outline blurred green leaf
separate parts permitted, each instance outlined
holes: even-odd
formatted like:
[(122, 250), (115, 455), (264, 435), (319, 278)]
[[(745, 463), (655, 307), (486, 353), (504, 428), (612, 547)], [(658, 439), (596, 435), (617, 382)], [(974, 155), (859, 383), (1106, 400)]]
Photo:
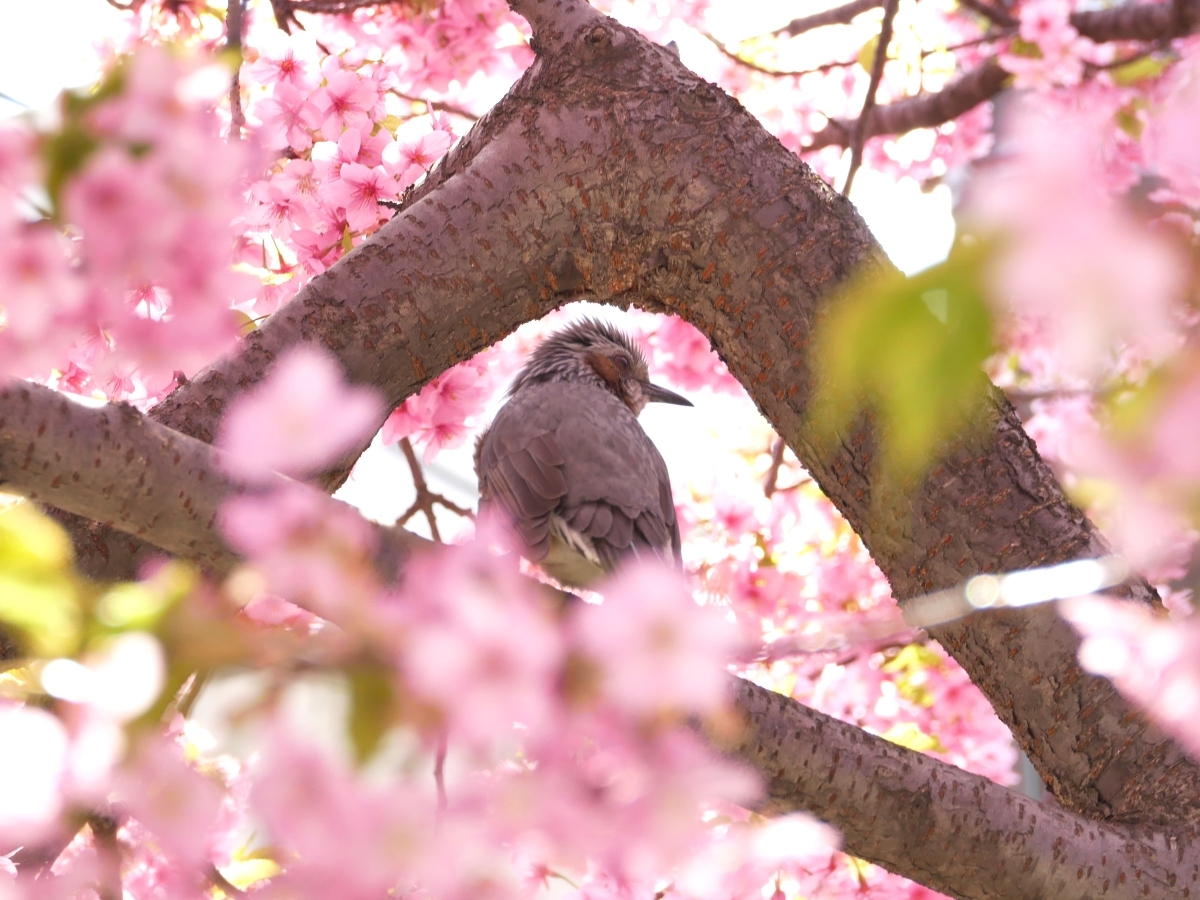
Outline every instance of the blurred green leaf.
[(374, 754), (383, 736), (391, 726), (395, 706), (390, 674), (384, 667), (377, 665), (361, 665), (347, 671), (350, 686), (351, 702), (349, 728), (355, 756), (358, 763), (362, 764)]
[(920, 643), (913, 643), (905, 646), (897, 654), (882, 665), (882, 671), (889, 673), (902, 672), (909, 675), (939, 666), (942, 660), (936, 653)]
[(70, 540), (61, 527), (30, 504), (22, 502), (0, 509), (0, 620), (21, 632), (28, 640), (27, 652), (35, 656), (47, 658), (71, 654), (79, 645), (82, 618), (78, 584), (71, 569), (72, 551)]
[(118, 583), (107, 590), (100, 598), (95, 608), (95, 618), (100, 625), (115, 630), (153, 630), (164, 613), (187, 596), (195, 587), (198, 573), (190, 564), (173, 561), (163, 564), (151, 577), (139, 582)]
[(886, 740), (919, 752), (946, 752), (946, 748), (936, 736), (924, 733), (916, 723), (909, 722), (895, 724), (886, 732), (880, 736)]
[(46, 189), (55, 215), (61, 215), (61, 194), (66, 181), (82, 169), (94, 151), (99, 147), (99, 143), (88, 127), (87, 116), (96, 106), (120, 94), (124, 88), (125, 75), (123, 63), (116, 66), (91, 90), (66, 90), (60, 97), (60, 126), (57, 131), (47, 133), (42, 139), (41, 150), (47, 177)]
[(1133, 86), (1142, 81), (1158, 77), (1173, 61), (1169, 56), (1146, 56), (1113, 68), (1109, 70), (1109, 75), (1116, 84), (1123, 87)]
[(1139, 99), (1131, 101), (1120, 108), (1114, 114), (1115, 124), (1135, 140), (1140, 140), (1146, 124), (1139, 111), (1145, 108), (1145, 102)]
[(857, 55), (857, 62), (868, 74), (872, 71), (879, 42), (879, 35), (874, 35), (864, 43)]
[(874, 275), (853, 286), (831, 309), (817, 331), (815, 356), (817, 387), (810, 414), (818, 439), (832, 440), (866, 406), (876, 413), (883, 467), (900, 480), (911, 478), (928, 465), (939, 448), (975, 420), (987, 395), (987, 382), (979, 368), (992, 351), (992, 321), (980, 281), (986, 250), (979, 242), (957, 244), (946, 262), (908, 278), (894, 271)]

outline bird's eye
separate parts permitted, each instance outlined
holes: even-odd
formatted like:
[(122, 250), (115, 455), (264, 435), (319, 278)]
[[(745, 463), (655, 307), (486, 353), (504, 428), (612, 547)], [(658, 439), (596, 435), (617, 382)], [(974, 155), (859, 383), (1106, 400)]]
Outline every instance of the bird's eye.
[(622, 372), (628, 372), (630, 367), (630, 360), (624, 356), (615, 356), (615, 363)]

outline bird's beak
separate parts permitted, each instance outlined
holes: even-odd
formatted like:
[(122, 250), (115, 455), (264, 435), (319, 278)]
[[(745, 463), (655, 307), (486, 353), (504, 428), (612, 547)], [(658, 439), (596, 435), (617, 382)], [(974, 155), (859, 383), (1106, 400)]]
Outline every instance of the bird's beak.
[(643, 382), (643, 391), (646, 398), (647, 402), (662, 402), (676, 405), (691, 406), (695, 406), (692, 402), (682, 396), (664, 388), (648, 382)]

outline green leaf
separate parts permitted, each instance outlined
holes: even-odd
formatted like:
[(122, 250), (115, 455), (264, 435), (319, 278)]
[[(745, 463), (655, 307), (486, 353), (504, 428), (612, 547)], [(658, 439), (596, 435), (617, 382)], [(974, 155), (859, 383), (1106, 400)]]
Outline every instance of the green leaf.
[(1139, 112), (1141, 105), (1134, 101), (1124, 105), (1114, 113), (1115, 124), (1135, 140), (1140, 140), (1146, 124)]
[(872, 71), (879, 42), (879, 35), (873, 36), (864, 43), (857, 55), (857, 62), (868, 74)]
[(897, 723), (880, 736), (886, 740), (919, 752), (946, 752), (946, 748), (937, 736), (925, 734), (915, 722)]
[(60, 526), (28, 503), (20, 502), (0, 510), (0, 620), (21, 632), (28, 640), (27, 652), (37, 657), (46, 658), (68, 655), (77, 648), (80, 640), (82, 615), (78, 587), (71, 568), (72, 550), (69, 538)]
[(976, 242), (957, 244), (946, 262), (908, 278), (892, 271), (863, 279), (834, 304), (817, 330), (815, 358), (817, 385), (809, 417), (819, 440), (834, 441), (860, 411), (868, 407), (875, 413), (882, 464), (889, 474), (903, 480), (916, 476), (945, 444), (977, 420), (988, 393), (980, 365), (992, 352), (992, 320), (979, 279), (986, 249)]
[(1038, 59), (1042, 58), (1043, 54), (1041, 49), (1036, 43), (1024, 40), (1023, 38), (1017, 37), (1011, 40), (1008, 51), (1011, 55), (1023, 58)]
[(1146, 56), (1132, 61), (1109, 70), (1109, 75), (1116, 84), (1123, 87), (1131, 87), (1143, 81), (1157, 78), (1173, 61), (1169, 56)]
[(191, 593), (198, 580), (198, 573), (191, 564), (173, 561), (163, 565), (148, 579), (138, 582), (127, 582), (115, 584), (102, 595), (95, 607), (95, 617), (102, 626), (115, 630), (153, 630), (164, 613)]
[(113, 68), (93, 90), (65, 90), (60, 99), (60, 112), (61, 126), (57, 131), (48, 133), (42, 138), (41, 151), (46, 170), (46, 187), (54, 213), (61, 215), (61, 192), (68, 179), (78, 173), (99, 146), (99, 142), (87, 127), (87, 115), (98, 105), (120, 94), (124, 88), (124, 61)]
[(374, 754), (383, 736), (391, 725), (395, 706), (392, 686), (388, 671), (378, 665), (364, 665), (350, 669), (347, 673), (350, 685), (351, 703), (349, 729), (357, 763), (362, 764)]

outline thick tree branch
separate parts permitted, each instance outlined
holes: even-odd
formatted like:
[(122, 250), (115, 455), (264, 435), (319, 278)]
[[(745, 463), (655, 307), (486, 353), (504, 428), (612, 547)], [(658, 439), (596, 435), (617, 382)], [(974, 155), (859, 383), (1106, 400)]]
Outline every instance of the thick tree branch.
[[(17, 382), (0, 387), (0, 487), (108, 525), (179, 557), (196, 561), (217, 574), (226, 573), (237, 564), (237, 556), (226, 546), (215, 526), (219, 505), (242, 489), (228, 478), (220, 464), (221, 452), (212, 446), (155, 423), (127, 404), (88, 407), (41, 385)], [(372, 525), (378, 536), (377, 564), (384, 577), (391, 579), (402, 556), (429, 542), (402, 530)], [(289, 480), (278, 475), (269, 486), (285, 486)], [(346, 505), (329, 497), (330, 508)]]
[[(1006, 86), (1009, 76), (993, 58), (962, 74), (940, 91), (925, 93), (874, 108), (867, 120), (865, 137), (904, 133), (915, 128), (934, 127), (952, 120), (995, 96)], [(1171, 0), (1173, 2), (1141, 5), (1130, 3), (1111, 9), (1072, 13), (1071, 22), (1081, 35), (1099, 43), (1115, 41), (1162, 41), (1192, 33), (1200, 24), (1200, 0)], [(851, 146), (858, 120), (831, 119), (821, 131), (815, 133), (802, 152), (808, 152), (828, 146)]]
[(1005, 10), (982, 0), (958, 0), (962, 5), (984, 17), (994, 24), (1004, 28), (1015, 27), (1019, 22)]
[[(509, 95), (479, 123), (382, 230), (309, 285), (247, 341), (240, 353), (210, 367), (154, 411), (154, 419), (207, 440), (226, 404), (290, 344), (307, 339), (328, 345), (354, 380), (376, 383), (395, 404), (441, 371), (584, 291), (603, 302), (675, 312), (701, 328), (774, 426), (863, 539), (901, 599), (951, 585), (979, 572), (1013, 569), (1105, 553), (1097, 530), (1067, 501), (1006, 402), (994, 399), (987, 440), (963, 441), (915, 488), (886, 482), (874, 462), (880, 436), (865, 423), (832, 447), (814, 440), (805, 413), (814, 378), (807, 357), (814, 325), (852, 273), (888, 265), (857, 213), (727, 95), (689, 72), (673, 54), (593, 12), (586, 4), (517, 0), (534, 27), (538, 59)], [(1063, 805), (1090, 817), (1165, 823), (1195, 822), (1200, 815), (1200, 783), (1196, 766), (1102, 681), (1078, 670), (1076, 636), (1049, 608), (996, 613), (942, 628), (936, 635), (985, 691)], [(1134, 598), (1153, 603), (1150, 587), (1140, 580), (1131, 587)]]
[(737, 680), (733, 690), (745, 730), (736, 747), (736, 758), (752, 762), (768, 786), (762, 811), (775, 815), (804, 809), (839, 825), (847, 852), (873, 861), (929, 887), (964, 900), (1008, 900), (1033, 897), (1078, 900), (1097, 898), (1182, 898), (1190, 896), (1192, 880), (1200, 870), (1196, 844), (1090, 821), (1056, 806), (1036, 803), (1022, 794), (867, 733), (744, 680)]
[[(735, 681), (734, 698), (745, 726), (737, 747), (725, 749), (761, 772), (765, 787), (764, 813), (809, 809), (841, 827), (849, 851), (961, 898), (1030, 896), (1086, 897), (1102, 877), (1111, 881), (1115, 898), (1140, 896), (1148, 884), (1158, 897), (1180, 896), (1196, 864), (1192, 846), (1167, 848), (1163, 839), (1089, 822), (1064, 810), (1045, 807), (983, 779), (895, 745), (743, 681)], [(94, 498), (79, 510), (131, 530), (143, 530), (129, 499), (111, 488), (127, 465), (136, 468), (141, 494), (135, 500), (166, 499), (163, 516), (182, 513), (176, 523), (149, 522), (155, 537), (170, 536), (168, 549), (180, 555), (202, 552), (208, 560), (234, 561), (212, 530), (211, 499), (233, 493), (219, 467), (219, 451), (148, 421), (129, 407), (87, 409), (41, 386), (18, 384), (0, 392), (0, 470), (20, 477), (5, 486), (40, 487), (57, 470), (78, 487), (73, 496)], [(78, 467), (53, 448), (87, 447)], [(180, 497), (161, 498), (163, 484), (178, 484)], [(1096, 874), (1083, 882), (1075, 874), (1084, 868)], [(13, 446), (22, 460), (14, 466)], [(1088, 841), (1073, 839), (1084, 832)]]
[[(863, 131), (867, 139), (884, 134), (901, 134), (917, 128), (934, 127), (954, 119), (995, 96), (1005, 87), (1010, 77), (994, 59), (988, 59), (978, 67), (959, 76), (939, 91), (925, 93), (874, 108)], [(828, 146), (850, 146), (858, 120), (831, 119), (822, 130), (815, 133), (801, 152), (808, 152)]]

